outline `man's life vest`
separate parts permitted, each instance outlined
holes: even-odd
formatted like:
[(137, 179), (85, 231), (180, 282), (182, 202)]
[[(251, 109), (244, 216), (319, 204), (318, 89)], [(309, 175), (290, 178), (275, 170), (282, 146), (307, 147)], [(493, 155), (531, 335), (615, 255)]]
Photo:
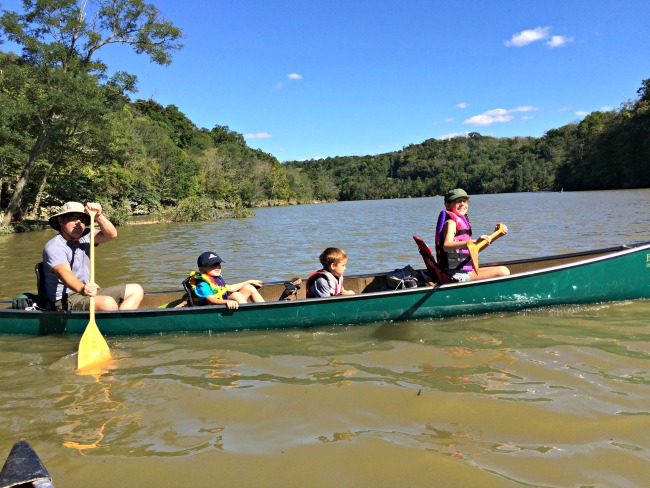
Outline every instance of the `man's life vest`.
[(218, 299), (227, 300), (230, 295), (229, 288), (222, 276), (215, 277), (195, 271), (190, 272), (189, 284), (192, 292), (192, 299), (195, 304), (200, 305), (204, 304), (206, 298), (200, 297), (196, 294), (196, 288), (201, 282), (208, 284), (213, 296)]
[(308, 278), (306, 282), (306, 298), (314, 298), (316, 297), (311, 290), (312, 285), (318, 277), (323, 276), (327, 279), (330, 287), (330, 294), (333, 296), (340, 295), (343, 290), (343, 277), (336, 278), (331, 272), (321, 269), (311, 274)]
[(465, 215), (461, 217), (450, 211), (442, 211), (439, 216), (436, 228), (436, 235), (435, 239), (436, 245), (436, 255), (439, 265), (449, 273), (453, 274), (457, 272), (469, 272), (473, 271), (469, 251), (466, 247), (461, 249), (450, 251), (443, 250), (444, 238), (442, 234), (444, 224), (449, 220), (453, 220), (456, 225), (456, 232), (453, 239), (458, 242), (471, 240), (472, 231), (468, 220)]

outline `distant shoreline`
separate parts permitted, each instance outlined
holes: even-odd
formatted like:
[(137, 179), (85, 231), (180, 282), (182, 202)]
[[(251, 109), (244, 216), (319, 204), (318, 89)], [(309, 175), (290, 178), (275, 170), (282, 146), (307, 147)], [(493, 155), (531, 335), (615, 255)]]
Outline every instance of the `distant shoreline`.
[[(25, 221), (13, 223), (9, 226), (0, 226), (0, 236), (35, 231), (46, 230), (51, 228), (47, 220), (26, 219)], [(183, 222), (163, 219), (147, 219), (148, 215), (142, 215), (140, 216), (132, 216), (123, 224), (117, 226), (146, 225), (161, 224), (166, 223)], [(302, 205), (324, 203), (331, 203), (327, 201), (319, 201), (299, 202), (295, 201), (287, 202), (267, 201), (249, 208), (253, 209), (261, 208), (287, 206)], [(143, 220), (138, 220), (137, 217), (142, 217)], [(213, 219), (216, 220), (223, 220), (221, 219)]]

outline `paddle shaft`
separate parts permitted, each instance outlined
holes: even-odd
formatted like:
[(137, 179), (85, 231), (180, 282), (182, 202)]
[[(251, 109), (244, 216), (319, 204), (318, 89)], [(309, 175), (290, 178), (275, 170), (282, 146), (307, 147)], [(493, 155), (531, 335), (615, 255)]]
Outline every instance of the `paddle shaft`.
[[(96, 212), (92, 211), (88, 211), (90, 218), (90, 248), (89, 252), (90, 268), (90, 283), (95, 283), (95, 262), (94, 258), (95, 244), (94, 219), (95, 221)], [(95, 323), (95, 297), (91, 295), (90, 299), (89, 310), (89, 322)]]
[(478, 257), (478, 253), (482, 250), (488, 245), (493, 242), (497, 239), (506, 234), (503, 224), (499, 224), (497, 228), (494, 233), (489, 236), (489, 240), (481, 240), (477, 243), (475, 243), (470, 240), (467, 246), (474, 271), (478, 273), (479, 266)]

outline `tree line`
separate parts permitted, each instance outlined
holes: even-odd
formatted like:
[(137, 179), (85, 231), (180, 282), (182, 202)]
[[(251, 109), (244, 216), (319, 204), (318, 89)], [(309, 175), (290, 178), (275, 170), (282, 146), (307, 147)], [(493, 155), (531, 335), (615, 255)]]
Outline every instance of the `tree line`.
[(153, 100), (130, 99), (137, 87), (137, 77), (120, 71), (108, 77), (108, 68), (97, 56), (106, 45), (117, 44), (131, 48), (158, 64), (170, 64), (174, 52), (182, 48), (183, 33), (162, 15), (156, 7), (141, 0), (36, 0), (24, 3), (24, 12), (1, 11), (0, 20), (0, 44), (9, 41), (20, 48), (20, 53), (0, 50), (0, 207), (3, 225), (47, 218), (52, 208), (68, 200), (99, 201), (110, 210), (111, 219), (119, 225), (135, 214), (154, 214), (165, 220), (198, 220), (247, 215), (254, 206), (307, 202), (432, 196), (460, 186), (472, 193), (603, 189), (650, 187), (650, 79), (643, 81), (635, 100), (624, 103), (618, 110), (591, 113), (581, 121), (548, 131), (543, 137), (496, 138), (474, 133), (448, 140), (430, 139), (393, 152), (372, 156), (345, 156), (281, 164), (273, 155), (248, 147), (243, 136), (223, 125), (200, 129), (174, 105), (163, 106)]
[(412, 144), (399, 151), (372, 156), (334, 157), (326, 159), (286, 163), (287, 166), (305, 175), (320, 195), (327, 199), (346, 200), (417, 197), (440, 195), (452, 188), (461, 187), (474, 194), (485, 194), (511, 192), (600, 190), (650, 187), (650, 79), (645, 79), (638, 91), (636, 100), (626, 102), (617, 110), (592, 112), (581, 121), (547, 131), (541, 138), (527, 137), (495, 138), (475, 132), (448, 140), (429, 139), (419, 144)]

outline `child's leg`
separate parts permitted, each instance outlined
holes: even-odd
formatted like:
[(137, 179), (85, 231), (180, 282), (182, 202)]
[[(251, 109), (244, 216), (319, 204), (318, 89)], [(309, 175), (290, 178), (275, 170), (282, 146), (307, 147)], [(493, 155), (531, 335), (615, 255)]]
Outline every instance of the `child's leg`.
[(247, 303), (247, 299), (238, 290), (237, 292), (233, 292), (229, 294), (228, 299), (238, 301), (236, 302), (240, 304)]
[(497, 266), (495, 267), (489, 267), (483, 268), (479, 267), (478, 273), (470, 272), (470, 280), (472, 281), (490, 278), (510, 275), (510, 272), (508, 268), (504, 266)]
[(245, 284), (239, 291), (231, 293), (230, 298), (235, 300), (239, 303), (246, 303), (249, 298), (253, 302), (264, 302), (264, 300), (257, 290), (257, 288), (250, 284)]
[(249, 299), (253, 302), (264, 302), (264, 300), (258, 291), (256, 287), (250, 284), (246, 284), (238, 291), (247, 299), (251, 298)]

